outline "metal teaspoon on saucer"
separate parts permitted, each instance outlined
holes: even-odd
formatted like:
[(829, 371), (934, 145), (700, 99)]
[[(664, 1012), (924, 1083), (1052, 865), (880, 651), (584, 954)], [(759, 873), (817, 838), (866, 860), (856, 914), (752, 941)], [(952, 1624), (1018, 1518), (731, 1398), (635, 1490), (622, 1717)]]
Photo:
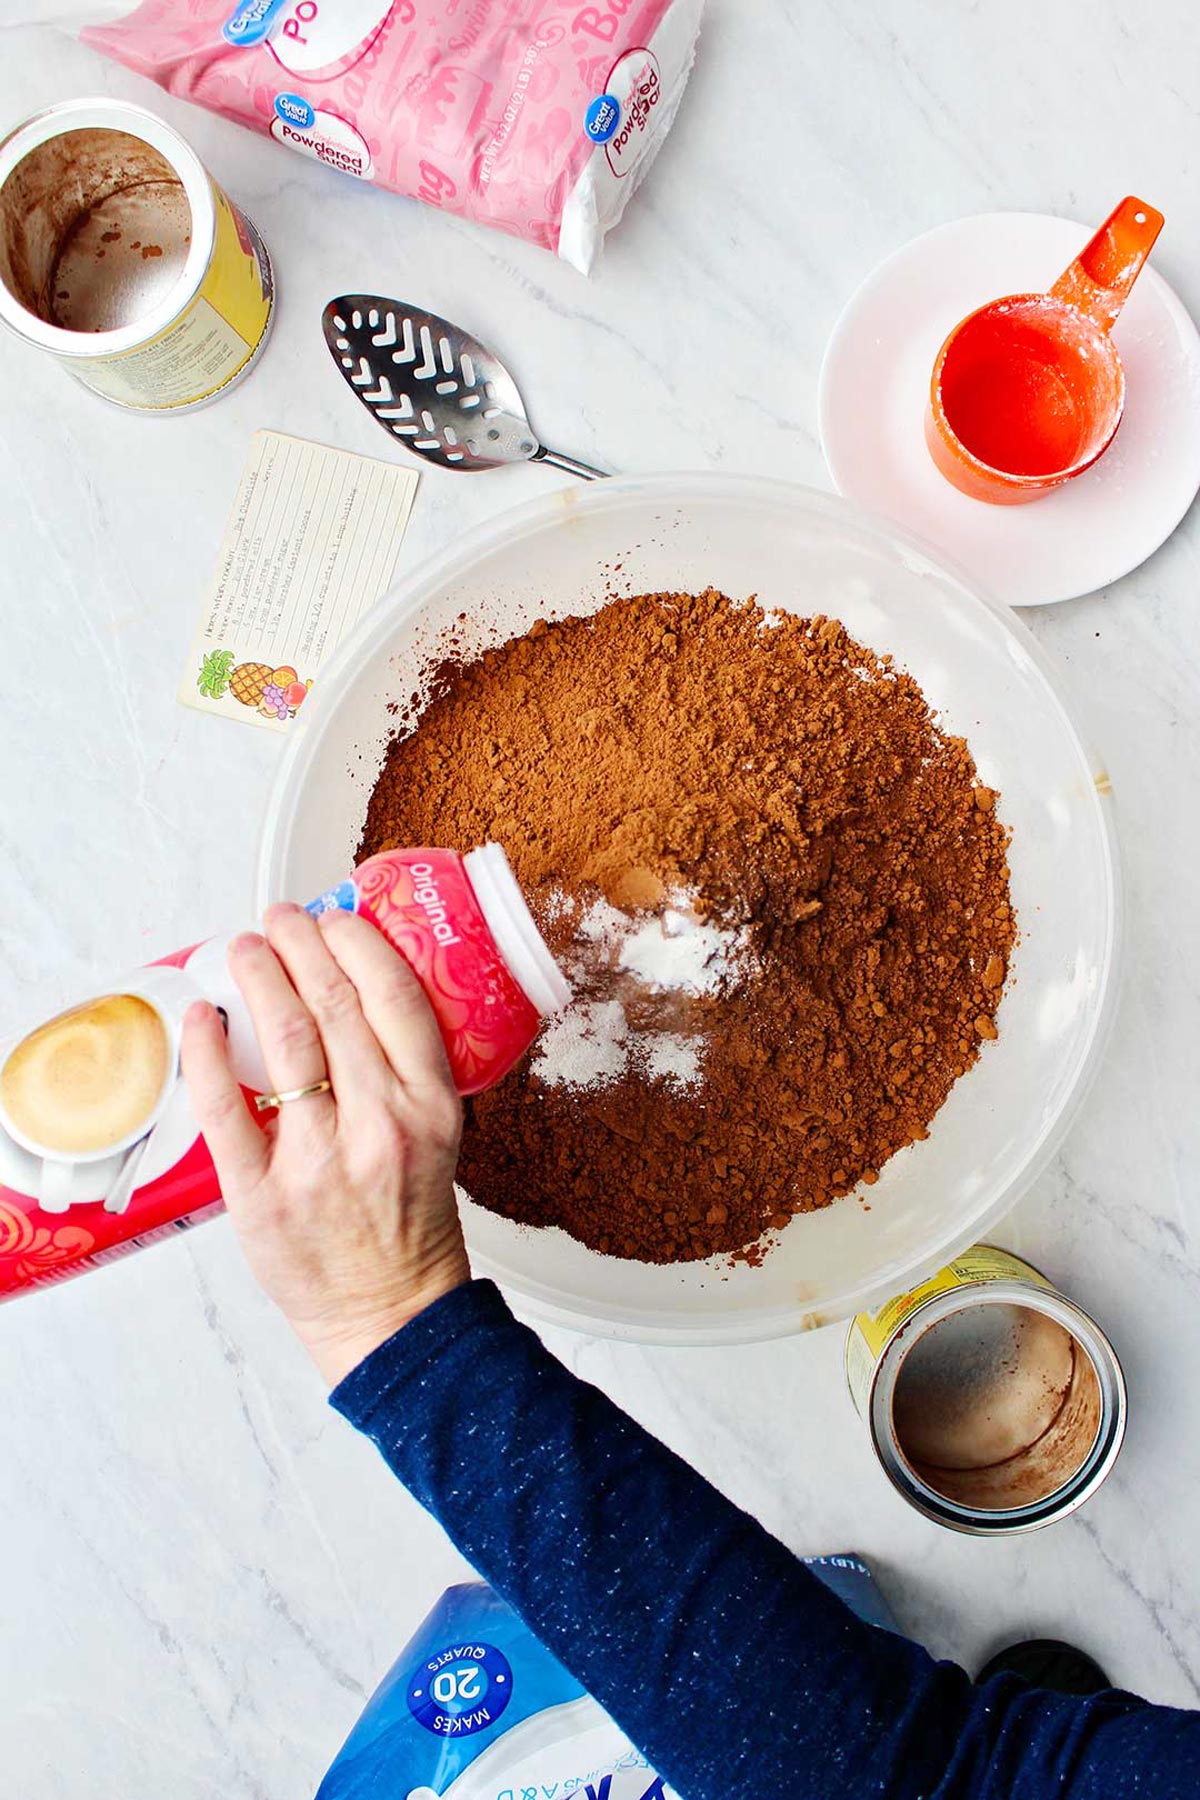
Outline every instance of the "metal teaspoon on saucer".
[(519, 462), (542, 462), (588, 480), (601, 478), (605, 472), (542, 445), (530, 424), (518, 388), (499, 358), (476, 339), (441, 317), (383, 296), (351, 293), (329, 301), (322, 314), (324, 336), (332, 357), (352, 392), (387, 431), (414, 454), (451, 469), (479, 471)]

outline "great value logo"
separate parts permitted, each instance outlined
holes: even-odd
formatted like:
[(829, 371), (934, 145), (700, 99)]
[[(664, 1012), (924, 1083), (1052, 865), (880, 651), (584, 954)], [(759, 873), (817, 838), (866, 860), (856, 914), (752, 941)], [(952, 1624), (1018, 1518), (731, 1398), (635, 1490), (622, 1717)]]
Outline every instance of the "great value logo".
[(616, 131), (620, 116), (620, 105), (615, 96), (608, 92), (596, 97), (589, 106), (585, 118), (585, 129), (589, 138), (598, 145), (608, 142)]
[(275, 17), (288, 0), (242, 0), (242, 4), (232, 13), (222, 26), (222, 35), (229, 44), (246, 47), (259, 44), (265, 40)]
[(314, 107), (306, 100), (298, 95), (285, 93), (277, 95), (274, 101), (274, 110), (278, 118), (285, 123), (293, 125), (301, 129), (308, 129), (313, 125), (316, 115)]

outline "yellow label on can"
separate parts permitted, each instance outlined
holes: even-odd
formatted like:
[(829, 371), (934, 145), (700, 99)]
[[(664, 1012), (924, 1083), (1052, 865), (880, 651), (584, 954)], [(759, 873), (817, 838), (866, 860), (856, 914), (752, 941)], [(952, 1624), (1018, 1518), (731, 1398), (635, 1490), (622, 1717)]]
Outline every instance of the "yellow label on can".
[(216, 228), (214, 252), (208, 272), (200, 291), (205, 300), (241, 338), (249, 352), (256, 348), (266, 329), (271, 307), (270, 283), (265, 284), (259, 266), (257, 249), (243, 215), (237, 213), (222, 191), (213, 183), (216, 208)]
[(970, 1247), (925, 1282), (887, 1301), (877, 1312), (857, 1314), (848, 1332), (845, 1356), (847, 1380), (857, 1409), (864, 1414), (872, 1377), (886, 1346), (900, 1326), (930, 1299), (957, 1288), (1000, 1280), (1019, 1280), (1050, 1288), (1052, 1284), (1039, 1271), (1011, 1253), (988, 1245)]
[(132, 407), (164, 411), (198, 403), (228, 384), (250, 361), (266, 332), (272, 305), (270, 263), (254, 229), (214, 182), (215, 228), (213, 251), (204, 279), (180, 316), (147, 342), (111, 356), (69, 360), (68, 366), (86, 385), (110, 399)]

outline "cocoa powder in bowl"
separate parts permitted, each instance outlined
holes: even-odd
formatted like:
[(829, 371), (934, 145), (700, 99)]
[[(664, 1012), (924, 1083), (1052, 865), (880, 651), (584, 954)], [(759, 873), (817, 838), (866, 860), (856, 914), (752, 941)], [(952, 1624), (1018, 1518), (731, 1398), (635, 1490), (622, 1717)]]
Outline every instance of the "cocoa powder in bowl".
[(542, 930), (578, 983), (578, 1001), (522, 1065), (470, 1107), (458, 1174), (477, 1202), (527, 1225), (559, 1225), (594, 1249), (655, 1264), (727, 1253), (756, 1257), (789, 1219), (874, 1182), (886, 1160), (926, 1133), (950, 1089), (990, 1038), (1014, 940), (1004, 825), (963, 740), (941, 731), (916, 681), (827, 618), (776, 615), (712, 592), (615, 599), (594, 615), (548, 624), (464, 664), (449, 645), (426, 705), (401, 718), (369, 805), (359, 856), (402, 845), (503, 843)]

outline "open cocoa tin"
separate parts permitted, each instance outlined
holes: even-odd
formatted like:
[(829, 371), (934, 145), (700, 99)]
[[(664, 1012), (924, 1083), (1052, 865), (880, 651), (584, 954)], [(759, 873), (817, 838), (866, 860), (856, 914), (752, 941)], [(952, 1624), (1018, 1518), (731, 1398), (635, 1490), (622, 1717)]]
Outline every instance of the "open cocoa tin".
[(952, 1529), (980, 1536), (1008, 1535), (1033, 1530), (1065, 1517), (1094, 1493), (1117, 1459), (1126, 1426), (1127, 1396), (1121, 1365), (1105, 1333), (1080, 1307), (1056, 1290), (1039, 1271), (1007, 1252), (983, 1245), (967, 1251), (928, 1282), (851, 1323), (845, 1363), (852, 1397), (869, 1430), (876, 1455), (893, 1485), (916, 1510)]
[(52, 355), (85, 386), (119, 405), (145, 412), (173, 412), (204, 404), (247, 374), (261, 353), (273, 315), (273, 278), (269, 254), (249, 219), (214, 181), (194, 151), (166, 122), (143, 109), (104, 97), (48, 106), (0, 140), (0, 320), (28, 344)]

